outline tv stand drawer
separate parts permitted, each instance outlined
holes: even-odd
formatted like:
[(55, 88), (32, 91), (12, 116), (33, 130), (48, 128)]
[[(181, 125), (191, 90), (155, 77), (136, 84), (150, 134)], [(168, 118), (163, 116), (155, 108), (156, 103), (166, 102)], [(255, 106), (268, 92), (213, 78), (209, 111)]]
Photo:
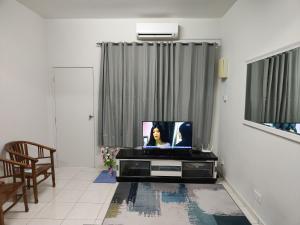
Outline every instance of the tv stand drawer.
[(121, 160), (120, 163), (120, 175), (123, 176), (150, 176), (150, 161), (132, 160)]
[(181, 171), (153, 171), (152, 169), (151, 174), (151, 176), (155, 176), (170, 177), (181, 177)]
[(164, 176), (177, 177), (181, 177), (181, 161), (171, 160), (152, 160), (151, 163), (151, 176)]
[(180, 166), (181, 168), (181, 161), (173, 160), (151, 160), (151, 166)]
[(215, 163), (213, 162), (208, 162), (202, 161), (204, 162), (182, 162), (182, 177), (185, 178), (192, 177), (197, 178), (213, 177), (214, 175), (214, 167)]

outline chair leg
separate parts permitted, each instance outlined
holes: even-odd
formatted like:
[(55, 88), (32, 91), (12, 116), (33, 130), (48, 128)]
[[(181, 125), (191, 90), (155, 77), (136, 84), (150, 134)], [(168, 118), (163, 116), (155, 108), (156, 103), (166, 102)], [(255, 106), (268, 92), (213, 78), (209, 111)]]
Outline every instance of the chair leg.
[(38, 195), (37, 182), (37, 178), (35, 177), (34, 176), (32, 180), (33, 182), (33, 187), (34, 197), (35, 203), (38, 203)]
[(54, 166), (53, 164), (51, 168), (52, 180), (52, 186), (55, 187), (56, 186), (55, 179), (55, 171)]
[(25, 209), (26, 213), (27, 212), (29, 211), (28, 202), (26, 189), (25, 185), (22, 187), (23, 197)]
[(30, 189), (30, 178), (28, 176), (27, 181), (27, 189)]
[(4, 225), (4, 214), (2, 206), (1, 205), (0, 212), (0, 225)]
[(16, 202), (17, 202), (18, 198), (17, 194), (15, 195), (14, 196), (13, 201)]

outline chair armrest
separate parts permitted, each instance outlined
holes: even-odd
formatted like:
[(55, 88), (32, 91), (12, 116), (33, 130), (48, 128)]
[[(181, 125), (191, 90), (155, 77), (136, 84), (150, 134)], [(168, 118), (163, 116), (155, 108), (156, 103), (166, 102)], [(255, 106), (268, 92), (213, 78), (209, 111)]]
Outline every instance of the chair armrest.
[[(38, 162), (38, 159), (25, 155), (21, 154), (22, 153), (15, 152), (11, 150), (7, 150), (7, 152), (8, 152), (13, 155), (15, 156), (13, 157), (20, 157), (26, 160), (30, 160), (33, 164), (34, 163)], [(28, 167), (28, 165), (25, 166)]]
[(27, 166), (27, 165), (21, 162), (17, 162), (12, 160), (8, 160), (6, 159), (0, 158), (0, 162), (3, 163), (2, 174), (0, 177), (1, 178), (15, 177), (14, 178), (14, 183), (16, 178), (21, 178), (22, 181), (25, 186), (25, 180), (24, 171)]
[(56, 152), (56, 149), (43, 145), (37, 143), (26, 141), (24, 141), (25, 143), (39, 147), (43, 149), (49, 150), (51, 152)]
[(18, 166), (23, 167), (25, 168), (27, 165), (23, 163), (11, 160), (0, 158), (0, 161), (3, 161), (10, 164)]

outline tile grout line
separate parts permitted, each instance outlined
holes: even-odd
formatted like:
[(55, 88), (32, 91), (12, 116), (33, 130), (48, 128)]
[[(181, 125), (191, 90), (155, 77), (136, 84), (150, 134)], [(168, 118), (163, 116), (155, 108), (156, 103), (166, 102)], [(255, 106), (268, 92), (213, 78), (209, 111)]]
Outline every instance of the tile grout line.
[[(58, 178), (57, 180), (64, 180), (65, 183), (59, 188), (54, 188), (47, 185), (41, 185), (39, 188), (44, 189), (45, 193), (49, 194), (50, 197), (46, 196), (46, 201), (40, 203), (44, 204), (34, 212), (33, 215), (28, 218), (8, 218), (6, 219), (18, 220), (22, 220), (27, 225), (35, 221), (41, 220), (42, 221), (59, 221), (59, 224), (62, 225), (66, 221), (68, 217), (74, 209), (76, 205), (80, 203), (80, 199), (84, 196), (84, 194), (88, 192), (89, 188), (93, 182), (94, 178), (90, 179), (79, 180), (83, 183), (88, 183), (85, 187), (77, 191), (82, 191), (78, 198), (75, 202), (55, 202), (55, 200), (60, 193), (68, 190), (67, 187), (74, 179), (79, 173), (86, 173), (88, 177), (93, 176), (93, 172), (87, 171), (80, 169), (76, 173), (69, 177), (67, 176), (62, 176), (62, 179)], [(104, 209), (107, 208), (106, 212), (109, 207), (111, 200), (118, 185), (112, 185), (104, 186), (104, 190), (107, 189), (105, 196), (104, 194), (103, 202), (100, 203), (82, 202), (84, 204), (90, 204), (100, 206), (95, 218), (96, 219), (87, 219), (96, 224), (103, 210), (104, 216), (100, 222), (103, 223), (106, 213)], [(37, 218), (38, 214), (45, 210), (49, 205), (54, 204), (66, 204), (73, 204), (71, 208), (62, 219), (58, 219), (49, 217), (41, 218)], [(86, 220), (84, 219), (69, 219), (74, 221), (79, 220)], [(32, 188), (28, 195), (32, 197)], [(54, 195), (50, 192), (54, 189), (55, 191)], [(98, 176), (97, 175), (99, 171), (97, 171), (94, 176)], [(65, 172), (61, 172), (62, 175)], [(103, 207), (106, 205), (107, 207)], [(30, 203), (33, 204), (35, 203)]]
[[(66, 214), (65, 218), (64, 218), (62, 223), (67, 220), (67, 218), (71, 213), (74, 208), (75, 208), (76, 204), (78, 204), (80, 200), (83, 196), (88, 190), (88, 188), (92, 183), (91, 181), (87, 181), (89, 185), (87, 185), (87, 186), (84, 190), (81, 195), (74, 204), (70, 211)], [(96, 219), (91, 219), (95, 221), (93, 222), (96, 222), (97, 217), (99, 213), (99, 211), (100, 213), (102, 206), (97, 214)], [(77, 174), (83, 171), (81, 169), (80, 172), (77, 173)], [(88, 204), (90, 204), (89, 202)]]
[(101, 224), (103, 224), (106, 214), (110, 206), (110, 204), (114, 195), (115, 192), (118, 186), (118, 182), (117, 181), (116, 186), (111, 187), (110, 193), (108, 195), (106, 199), (107, 201), (109, 196), (110, 200), (111, 201), (107, 202), (105, 201), (102, 208), (97, 216), (97, 220), (95, 221), (99, 220), (100, 222), (100, 219), (98, 219), (104, 209), (106, 211), (102, 213), (105, 215), (103, 216), (105, 217), (101, 218)]
[(70, 216), (70, 214), (74, 208), (75, 206), (79, 201), (86, 191), (87, 191), (88, 187), (85, 188), (87, 189), (83, 191), (81, 195), (74, 204), (71, 209), (66, 215), (63, 221), (65, 221), (68, 216), (69, 214)]
[[(50, 204), (55, 204), (59, 203), (54, 201), (57, 196), (58, 196), (61, 191), (62, 193), (63, 189), (64, 191), (66, 187), (70, 182), (71, 184), (72, 178), (76, 175), (74, 175), (70, 178), (65, 180), (68, 180), (64, 186), (60, 191), (57, 192), (60, 192), (54, 195), (56, 196), (48, 202), (46, 203), (44, 207), (41, 208), (39, 212), (43, 211), (41, 210), (43, 209), (47, 206), (52, 205)], [(63, 221), (59, 224), (61, 225), (65, 219), (64, 217), (64, 219), (60, 219), (46, 218), (31, 218), (28, 222), (29, 224), (32, 220), (36, 219), (37, 220), (61, 220)], [(75, 205), (75, 202), (74, 204), (70, 210), (69, 214)], [(34, 215), (36, 216), (39, 214), (37, 213)], [(68, 213), (67, 214), (68, 216)]]

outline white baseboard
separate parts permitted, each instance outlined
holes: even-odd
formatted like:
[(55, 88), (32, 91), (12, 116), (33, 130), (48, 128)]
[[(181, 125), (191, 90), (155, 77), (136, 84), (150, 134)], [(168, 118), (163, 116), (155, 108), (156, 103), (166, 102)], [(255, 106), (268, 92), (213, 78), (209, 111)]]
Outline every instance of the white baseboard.
[(254, 224), (267, 225), (262, 219), (256, 212), (252, 207), (245, 199), (233, 186), (225, 177), (223, 183), (225, 189), (226, 189), (236, 203), (247, 217), (250, 222), (250, 223)]

